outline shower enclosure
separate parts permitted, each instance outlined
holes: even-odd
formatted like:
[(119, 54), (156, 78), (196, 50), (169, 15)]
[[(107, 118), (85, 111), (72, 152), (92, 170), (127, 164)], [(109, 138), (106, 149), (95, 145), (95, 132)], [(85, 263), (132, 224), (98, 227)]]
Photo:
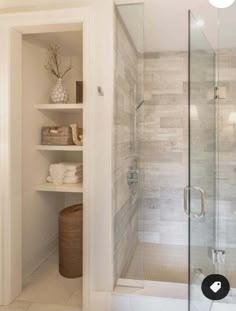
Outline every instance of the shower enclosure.
[(215, 268), (213, 260), (215, 254), (216, 194), (216, 95), (215, 91), (216, 83), (216, 55), (214, 50), (209, 43), (201, 28), (198, 25), (197, 21), (191, 12), (189, 12), (189, 86), (188, 94), (189, 98), (189, 131), (188, 135), (189, 141), (189, 180), (188, 187), (185, 188), (185, 211), (189, 216), (189, 283), (190, 287), (189, 294), (190, 311), (197, 310), (208, 311), (211, 307), (211, 301), (205, 298), (201, 291), (201, 284), (204, 277), (215, 273)]
[[(234, 288), (234, 282), (232, 266), (235, 242), (235, 210), (233, 203), (235, 198), (233, 187), (235, 182), (234, 165), (236, 110), (233, 103), (235, 81), (231, 81), (235, 75), (232, 70), (236, 56), (235, 49), (222, 50), (221, 45), (212, 47), (197, 19), (190, 11), (188, 17), (188, 47), (184, 50), (146, 52), (144, 41), (144, 8), (142, 4), (116, 6), (116, 66), (115, 79), (116, 91), (114, 113), (114, 266), (114, 288), (132, 287), (134, 292), (173, 299), (173, 311), (176, 299), (186, 300), (185, 310), (194, 311), (210, 311), (214, 303), (203, 296), (201, 289), (202, 280), (208, 275), (218, 273), (226, 276)], [(223, 25), (220, 29), (219, 38), (225, 38), (227, 27), (226, 19), (233, 15), (229, 8), (220, 15)]]

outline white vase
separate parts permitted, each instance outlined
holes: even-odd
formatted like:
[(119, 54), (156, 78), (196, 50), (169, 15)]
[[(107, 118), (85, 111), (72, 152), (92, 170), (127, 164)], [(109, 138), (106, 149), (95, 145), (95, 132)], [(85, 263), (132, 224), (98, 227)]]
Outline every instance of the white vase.
[(69, 98), (68, 92), (67, 91), (62, 84), (62, 80), (63, 79), (59, 78), (56, 84), (53, 88), (51, 94), (51, 102), (56, 104), (57, 103), (67, 103)]

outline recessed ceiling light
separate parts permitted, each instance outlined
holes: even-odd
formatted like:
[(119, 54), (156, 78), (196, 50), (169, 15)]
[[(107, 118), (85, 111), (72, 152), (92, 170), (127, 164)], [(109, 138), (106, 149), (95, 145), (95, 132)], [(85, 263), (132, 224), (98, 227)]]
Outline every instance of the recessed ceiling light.
[(214, 7), (221, 8), (226, 8), (232, 5), (235, 1), (236, 0), (209, 0), (209, 1)]

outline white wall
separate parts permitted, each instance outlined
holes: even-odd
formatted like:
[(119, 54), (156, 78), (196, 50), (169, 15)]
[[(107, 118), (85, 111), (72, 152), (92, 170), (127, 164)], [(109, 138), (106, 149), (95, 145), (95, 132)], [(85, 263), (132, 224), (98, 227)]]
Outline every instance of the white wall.
[[(91, 231), (93, 242), (91, 246), (92, 250), (92, 264), (93, 270), (91, 271), (93, 275), (92, 284), (93, 291), (113, 291), (113, 237), (112, 214), (112, 171), (113, 163), (112, 159), (113, 123), (114, 78), (114, 9), (112, 0), (104, 0), (102, 1), (94, 1), (93, 9), (95, 18), (94, 22), (96, 31), (94, 35), (95, 56), (94, 61), (94, 87), (95, 95), (94, 114), (92, 118), (93, 125), (94, 145), (94, 153), (92, 159), (91, 168), (94, 173), (94, 189), (93, 198)], [(104, 92), (104, 96), (99, 96), (97, 92), (97, 86), (101, 86)]]
[(23, 76), (22, 113), (22, 192), (23, 233), (23, 275), (24, 277), (31, 273), (44, 258), (52, 251), (57, 239), (57, 219), (59, 209), (63, 207), (62, 195), (46, 194), (35, 192), (34, 186), (39, 183), (44, 182), (50, 162), (59, 160), (59, 157), (53, 153), (45, 155), (35, 150), (35, 145), (40, 142), (40, 129), (42, 124), (55, 125), (60, 119), (60, 115), (53, 119), (49, 116), (38, 111), (34, 107), (35, 104), (47, 102), (53, 84), (49, 75), (44, 68), (46, 50), (31, 44), (24, 40), (23, 43)]

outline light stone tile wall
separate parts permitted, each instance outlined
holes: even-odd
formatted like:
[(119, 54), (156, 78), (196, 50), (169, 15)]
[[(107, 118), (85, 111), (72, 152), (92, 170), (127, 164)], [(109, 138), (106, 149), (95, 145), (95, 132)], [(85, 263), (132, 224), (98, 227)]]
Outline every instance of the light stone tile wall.
[(116, 11), (116, 45), (115, 49), (116, 57), (116, 65), (115, 82), (116, 88), (114, 114), (114, 204), (113, 208), (114, 224), (114, 276), (115, 282), (121, 275), (125, 275), (138, 241), (138, 214), (137, 201), (138, 189), (137, 185), (129, 186), (127, 182), (128, 168), (135, 165), (135, 149), (137, 146), (135, 138), (135, 109), (139, 95), (137, 91), (139, 79), (138, 74), (139, 66), (138, 55), (132, 41), (126, 28), (122, 21), (118, 11)]
[(183, 189), (188, 182), (188, 104), (187, 83), (188, 79), (187, 60), (187, 53), (181, 52), (164, 52), (162, 53), (155, 53), (145, 54), (144, 67), (144, 92), (145, 104), (143, 105), (144, 113), (142, 134), (140, 138), (141, 140), (141, 152), (142, 156), (141, 167), (143, 175), (143, 197), (141, 202), (143, 217), (139, 222), (139, 237), (142, 242), (178, 245), (187, 245), (188, 231), (188, 227), (187, 218), (183, 211)]
[[(191, 240), (192, 252), (200, 247), (210, 255), (205, 257), (206, 263), (208, 262), (208, 268), (204, 271), (206, 275), (213, 272), (213, 266), (211, 260), (211, 249), (215, 247), (216, 201), (216, 190), (215, 186), (216, 176), (216, 106), (214, 89), (216, 76), (215, 69), (215, 55), (212, 49), (206, 48), (203, 50), (193, 50), (191, 57), (191, 74), (190, 79), (191, 83), (191, 93), (190, 91), (192, 113), (190, 139), (190, 150), (191, 156), (190, 160), (191, 168), (191, 186), (200, 186), (205, 192), (205, 217), (198, 219), (191, 218), (191, 232), (190, 236)], [(201, 209), (201, 200), (199, 191), (191, 191), (191, 212), (198, 214)], [(198, 258), (191, 257), (195, 268), (202, 267)]]
[(219, 244), (220, 248), (236, 248), (236, 122), (230, 121), (230, 117), (234, 113), (236, 113), (236, 49), (219, 50), (219, 79), (220, 83), (219, 116), (219, 236)]
[[(207, 46), (202, 50), (192, 48), (191, 59), (190, 92), (191, 112), (190, 141), (190, 171), (191, 179), (190, 181), (191, 187), (198, 186), (202, 188), (205, 192), (205, 216), (201, 218), (197, 218), (191, 217), (190, 228), (191, 262), (192, 271), (191, 278), (193, 283), (196, 282), (194, 269), (200, 269), (204, 275), (208, 275), (214, 273), (214, 268), (211, 251), (215, 245), (215, 214), (216, 207), (215, 203), (216, 193), (216, 137), (216, 106), (214, 89), (216, 76), (215, 69), (216, 64), (214, 51)], [(201, 196), (199, 191), (191, 190), (191, 213), (199, 214), (201, 210)]]

